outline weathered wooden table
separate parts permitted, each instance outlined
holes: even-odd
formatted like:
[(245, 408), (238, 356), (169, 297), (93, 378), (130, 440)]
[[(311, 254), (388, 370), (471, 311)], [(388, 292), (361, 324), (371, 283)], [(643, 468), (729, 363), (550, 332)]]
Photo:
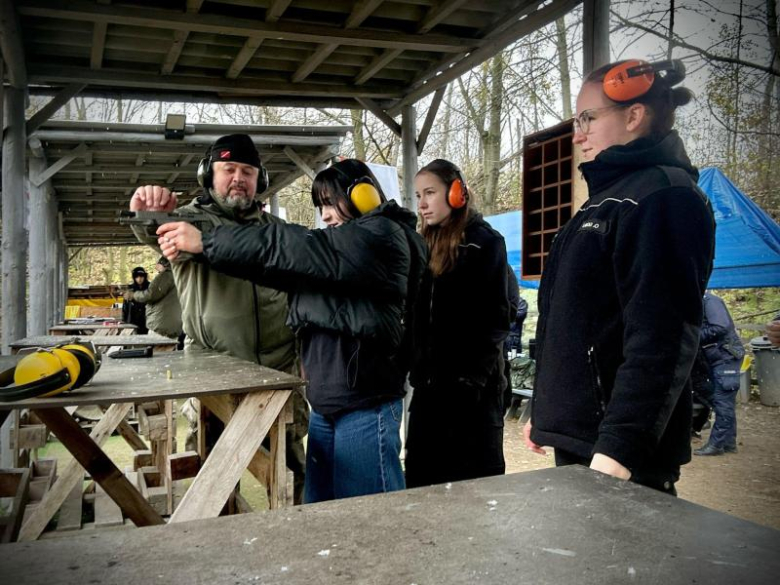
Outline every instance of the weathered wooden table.
[[(115, 360), (107, 359), (91, 383), (77, 390), (52, 397), (0, 403), (0, 420), (13, 409), (30, 409), (58, 438), (80, 464), (62, 473), (35, 511), (22, 526), (18, 540), (36, 539), (82, 476), (82, 466), (137, 526), (161, 524), (163, 520), (99, 447), (123, 421), (132, 404), (195, 397), (225, 422), (225, 429), (171, 518), (170, 522), (217, 516), (234, 489), (245, 469), (265, 475), (269, 456), (259, 448), (266, 435), (272, 430), (272, 459), (274, 484), (279, 500), (286, 501), (285, 425), (291, 416), (288, 401), (291, 391), (303, 385), (302, 379), (213, 351), (190, 350), (183, 352), (172, 352), (145, 359)], [(66, 411), (66, 406), (103, 405), (109, 407), (90, 435), (86, 434)], [(18, 360), (18, 356), (0, 357), (0, 366), (8, 367)]]
[(112, 346), (135, 347), (144, 347), (151, 346), (156, 349), (165, 350), (174, 349), (177, 345), (177, 340), (154, 334), (145, 334), (143, 335), (123, 335), (119, 336), (103, 335), (73, 335), (65, 336), (61, 335), (35, 336), (21, 339), (10, 343), (10, 348), (15, 352), (23, 348), (40, 347), (47, 347), (66, 342), (70, 339), (79, 339), (86, 342), (92, 342), (98, 349)]
[(11, 583), (54, 585), (68, 583), (138, 584), (251, 583), (299, 585), (341, 583), (380, 584), (600, 584), (604, 583), (719, 584), (775, 584), (780, 573), (780, 531), (770, 529), (580, 467), (570, 467), (522, 473), (254, 514), (223, 517), (162, 528), (104, 532), (96, 536), (8, 545), (0, 549), (0, 574)]
[(99, 331), (108, 332), (116, 334), (124, 330), (137, 330), (136, 325), (125, 323), (111, 323), (109, 324), (65, 324), (55, 325), (49, 328), (50, 335), (58, 336), (59, 335), (85, 335)]

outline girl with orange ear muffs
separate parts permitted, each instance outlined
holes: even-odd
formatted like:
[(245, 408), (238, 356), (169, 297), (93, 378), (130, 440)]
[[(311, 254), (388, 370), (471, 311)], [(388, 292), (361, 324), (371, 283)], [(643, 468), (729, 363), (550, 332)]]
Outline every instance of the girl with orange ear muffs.
[(474, 209), (468, 187), (460, 170), (451, 162), (439, 159), (432, 162), (419, 171), (414, 180), (423, 236), (430, 250), (430, 261), (420, 289), (413, 324), (415, 348), (410, 378), (413, 389), (405, 459), (407, 486), (413, 487), (501, 474), (505, 471), (503, 452), (503, 343), (509, 331), (510, 311), (505, 241)]
[(537, 367), (530, 422), (524, 428), (525, 443), (533, 452), (544, 453), (544, 446), (554, 447), (556, 465), (579, 464), (674, 495), (681, 466), (690, 460), (692, 397), (689, 375), (698, 350), (703, 296), (712, 267), (714, 248), (714, 219), (707, 198), (697, 187), (698, 172), (685, 152), (683, 142), (673, 127), (676, 108), (691, 101), (692, 92), (677, 86), (686, 76), (681, 61), (651, 62), (629, 60), (607, 65), (589, 74), (578, 95), (573, 140), (584, 161), (579, 168), (588, 186), (589, 199), (557, 234), (545, 262), (538, 299), (540, 313), (536, 337)]

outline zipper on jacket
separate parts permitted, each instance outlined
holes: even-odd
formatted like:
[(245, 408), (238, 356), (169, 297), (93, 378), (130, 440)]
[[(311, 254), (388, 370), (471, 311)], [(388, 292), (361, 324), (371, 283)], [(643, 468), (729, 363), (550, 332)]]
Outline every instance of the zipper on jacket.
[(606, 408), (602, 383), (595, 350), (595, 346), (590, 346), (587, 351), (588, 361), (591, 371), (594, 388), (595, 397), (601, 410), (601, 414), (605, 412)]
[(261, 365), (261, 360), (260, 327), (260, 319), (258, 305), (259, 299), (258, 301), (257, 286), (250, 282), (253, 294), (253, 307), (255, 330), (255, 354), (257, 358), (257, 363)]

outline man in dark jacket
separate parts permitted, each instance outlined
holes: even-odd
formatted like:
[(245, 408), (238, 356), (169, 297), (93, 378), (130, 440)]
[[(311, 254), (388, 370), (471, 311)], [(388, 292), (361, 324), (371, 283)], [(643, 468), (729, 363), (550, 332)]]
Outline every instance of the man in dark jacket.
[(712, 406), (715, 413), (715, 421), (707, 444), (701, 448), (694, 451), (694, 455), (709, 456), (737, 452), (736, 438), (737, 427), (735, 409), (736, 397), (739, 386), (740, 368), (745, 352), (728, 310), (722, 299), (708, 291), (704, 296), (704, 313), (700, 336), (702, 349), (710, 369), (713, 387)]
[(126, 302), (146, 303), (146, 319), (148, 328), (157, 334), (177, 340), (182, 334), (181, 308), (169, 262), (165, 257), (161, 257), (155, 267), (158, 273), (146, 290), (126, 292), (124, 296)]
[[(287, 295), (277, 290), (261, 286), (215, 271), (208, 265), (183, 258), (171, 265), (182, 308), (183, 326), (188, 345), (216, 350), (275, 369), (298, 374), (293, 332), (285, 323), (287, 316)], [(212, 226), (200, 226), (208, 231), (222, 225), (269, 225), (283, 221), (263, 211), (256, 197), (268, 188), (267, 176), (254, 143), (246, 133), (221, 137), (207, 152), (200, 166), (204, 193), (183, 208), (207, 215)], [(288, 425), (288, 463), (295, 473), (296, 501), (301, 501), (305, 460), (302, 439), (308, 429), (308, 408), (301, 394), (293, 393), (294, 425)], [(176, 196), (164, 187), (149, 185), (137, 189), (130, 202), (130, 211), (173, 211), (177, 206)], [(139, 240), (159, 250), (155, 228), (145, 230), (134, 226), (133, 230)]]

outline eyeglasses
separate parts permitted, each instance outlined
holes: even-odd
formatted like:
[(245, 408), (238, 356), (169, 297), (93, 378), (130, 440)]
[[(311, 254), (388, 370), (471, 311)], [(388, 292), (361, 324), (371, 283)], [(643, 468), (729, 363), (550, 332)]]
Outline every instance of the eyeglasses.
[(624, 108), (628, 106), (621, 104), (615, 104), (602, 107), (584, 110), (574, 118), (574, 123), (575, 131), (585, 134), (589, 134), (590, 123), (594, 120), (593, 113), (600, 111), (617, 108)]

